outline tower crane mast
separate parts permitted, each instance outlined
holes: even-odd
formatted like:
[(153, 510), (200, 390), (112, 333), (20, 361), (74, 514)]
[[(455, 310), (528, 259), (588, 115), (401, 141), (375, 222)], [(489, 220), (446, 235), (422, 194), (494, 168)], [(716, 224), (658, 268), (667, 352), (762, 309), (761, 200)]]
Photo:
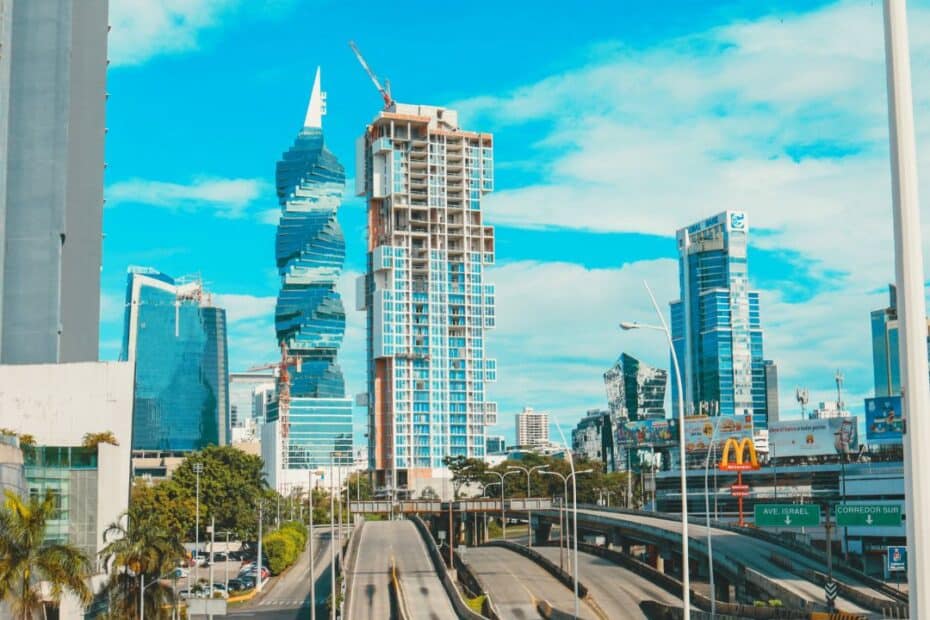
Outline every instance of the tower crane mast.
[(302, 360), (298, 355), (289, 355), (286, 345), (283, 341), (280, 345), (281, 357), (279, 361), (252, 367), (249, 371), (255, 371), (271, 369), (276, 369), (276, 386), (278, 406), (278, 419), (281, 431), (282, 447), (282, 466), (287, 468), (288, 450), (287, 439), (289, 432), (290, 380), (289, 366), (295, 366), (297, 373), (301, 372)]

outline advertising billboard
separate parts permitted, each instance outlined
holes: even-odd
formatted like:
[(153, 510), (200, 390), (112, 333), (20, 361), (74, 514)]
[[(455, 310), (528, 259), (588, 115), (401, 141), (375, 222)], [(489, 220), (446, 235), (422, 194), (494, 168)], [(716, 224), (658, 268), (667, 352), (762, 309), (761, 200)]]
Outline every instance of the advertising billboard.
[(753, 435), (752, 415), (732, 416), (724, 416), (709, 416), (689, 417), (685, 419), (685, 440), (687, 452), (705, 453), (709, 450), (712, 438), (716, 446), (716, 453), (720, 454), (724, 443), (729, 439), (739, 440), (746, 437), (751, 439)]
[(890, 397), (878, 397), (865, 399), (866, 432), (867, 442), (875, 444), (902, 443), (903, 419), (903, 413), (900, 395)]
[(768, 424), (770, 455), (775, 458), (845, 454), (858, 449), (857, 417), (850, 417), (772, 422)]
[(637, 421), (622, 422), (617, 425), (617, 445), (626, 447), (647, 446), (659, 447), (672, 445), (677, 439), (677, 426), (670, 419), (649, 419)]

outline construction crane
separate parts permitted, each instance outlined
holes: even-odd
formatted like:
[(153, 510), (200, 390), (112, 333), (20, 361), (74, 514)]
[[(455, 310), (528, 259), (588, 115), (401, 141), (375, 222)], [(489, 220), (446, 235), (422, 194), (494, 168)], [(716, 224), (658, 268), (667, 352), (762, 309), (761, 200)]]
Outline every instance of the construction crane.
[(391, 93), (389, 80), (385, 79), (383, 87), (377, 77), (371, 69), (353, 40), (349, 41), (349, 45), (356, 56), (362, 67), (368, 75), (377, 89), (381, 94), (384, 101), (384, 110), (389, 109), (394, 103)]
[(279, 361), (249, 368), (249, 372), (271, 369), (276, 369), (276, 384), (278, 407), (278, 420), (281, 428), (282, 448), (282, 466), (287, 468), (288, 450), (287, 439), (289, 432), (289, 422), (288, 418), (290, 401), (290, 375), (288, 367), (294, 365), (297, 373), (301, 372), (302, 360), (299, 356), (288, 354), (286, 345), (283, 341), (280, 345), (281, 357)]

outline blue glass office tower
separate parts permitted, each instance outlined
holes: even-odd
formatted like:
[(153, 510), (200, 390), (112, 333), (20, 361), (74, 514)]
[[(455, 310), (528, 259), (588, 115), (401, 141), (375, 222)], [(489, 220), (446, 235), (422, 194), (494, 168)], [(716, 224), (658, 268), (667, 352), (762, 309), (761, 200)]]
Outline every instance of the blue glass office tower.
[[(749, 290), (747, 255), (748, 221), (744, 212), (728, 211), (677, 231), (681, 298), (671, 304), (673, 342), (680, 362), (687, 414), (752, 415), (755, 429), (767, 429), (766, 377), (758, 293)], [(672, 380), (672, 404), (677, 414), (677, 384)]]
[[(325, 96), (320, 87), (320, 72), (318, 68), (304, 124), (291, 147), (276, 165), (276, 184), (281, 213), (276, 240), (276, 261), (281, 280), (275, 315), (277, 341), (286, 346), (289, 355), (301, 358), (301, 369), (291, 368), (291, 397), (287, 425), (277, 431), (287, 451), (281, 450), (280, 469), (306, 469), (328, 465), (333, 451), (344, 453), (341, 459), (351, 461), (352, 439), (352, 402), (345, 398), (344, 378), (336, 360), (345, 330), (345, 313), (340, 296), (335, 289), (345, 258), (345, 242), (337, 218), (345, 183), (344, 168), (324, 145), (322, 126)], [(276, 422), (279, 417), (278, 403), (273, 403), (268, 412), (268, 422)]]
[[(901, 395), (900, 379), (900, 372), (897, 306), (896, 301), (896, 288), (895, 284), (889, 284), (889, 307), (872, 311), (871, 316), (874, 386), (876, 397)], [(930, 320), (928, 320), (928, 359), (930, 359)]]
[(226, 319), (225, 310), (212, 306), (200, 280), (177, 280), (150, 268), (129, 267), (123, 340), (121, 358), (135, 363), (135, 380), (133, 415), (132, 449), (136, 451), (194, 451), (209, 445), (228, 444), (228, 381)]

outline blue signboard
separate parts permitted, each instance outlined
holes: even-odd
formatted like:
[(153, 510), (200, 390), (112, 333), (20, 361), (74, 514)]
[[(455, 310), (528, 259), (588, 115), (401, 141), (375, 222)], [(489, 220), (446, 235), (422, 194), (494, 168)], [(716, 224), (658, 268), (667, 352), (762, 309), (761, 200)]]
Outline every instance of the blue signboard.
[(865, 399), (866, 433), (868, 443), (877, 444), (902, 443), (904, 422), (900, 395), (890, 397), (878, 397)]
[(889, 546), (887, 549), (887, 563), (889, 572), (893, 572), (906, 571), (906, 564), (907, 556), (906, 547), (902, 546)]

